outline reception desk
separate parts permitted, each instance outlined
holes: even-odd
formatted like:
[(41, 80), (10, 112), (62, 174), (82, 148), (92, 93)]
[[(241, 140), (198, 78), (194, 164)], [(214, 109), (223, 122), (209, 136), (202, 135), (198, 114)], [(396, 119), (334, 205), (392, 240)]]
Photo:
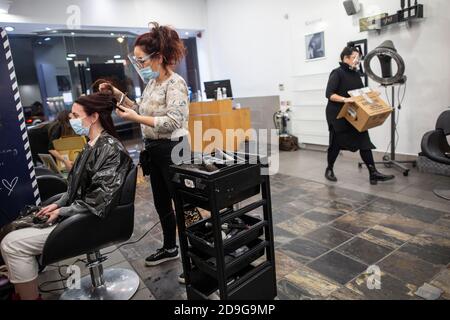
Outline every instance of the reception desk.
[(242, 142), (250, 140), (254, 138), (251, 131), (251, 114), (250, 109), (246, 108), (233, 110), (232, 100), (218, 100), (220, 101), (200, 102), (195, 102), (190, 104), (189, 126), (189, 130), (191, 138), (191, 147), (194, 152), (198, 152), (211, 153), (216, 148), (229, 151), (237, 151)]

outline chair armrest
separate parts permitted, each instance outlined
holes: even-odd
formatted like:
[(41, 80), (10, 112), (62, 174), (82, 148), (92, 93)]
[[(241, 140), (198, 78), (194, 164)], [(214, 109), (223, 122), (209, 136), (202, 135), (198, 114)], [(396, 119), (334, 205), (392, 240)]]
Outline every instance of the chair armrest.
[(47, 206), (54, 203), (59, 200), (61, 199), (61, 198), (64, 194), (65, 193), (62, 193), (55, 195), (45, 201), (40, 205), (45, 206)]

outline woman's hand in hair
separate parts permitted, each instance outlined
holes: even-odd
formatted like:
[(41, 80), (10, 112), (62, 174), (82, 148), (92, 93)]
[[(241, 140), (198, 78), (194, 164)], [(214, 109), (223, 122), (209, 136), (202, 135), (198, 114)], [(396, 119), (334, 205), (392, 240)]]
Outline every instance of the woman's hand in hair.
[(102, 92), (107, 91), (111, 91), (112, 89), (112, 94), (113, 94), (115, 99), (118, 100), (119, 100), (123, 93), (119, 90), (113, 86), (109, 83), (103, 83), (99, 85), (99, 91)]
[(119, 117), (125, 120), (133, 121), (134, 122), (138, 122), (138, 118), (139, 116), (136, 111), (132, 110), (134, 109), (127, 108), (123, 106), (119, 106), (116, 108), (116, 112)]

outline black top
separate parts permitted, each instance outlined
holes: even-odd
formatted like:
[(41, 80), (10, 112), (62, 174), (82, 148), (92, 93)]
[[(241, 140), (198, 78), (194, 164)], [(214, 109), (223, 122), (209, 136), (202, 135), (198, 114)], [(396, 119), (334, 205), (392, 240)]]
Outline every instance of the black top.
[(334, 94), (344, 97), (350, 97), (348, 91), (364, 88), (364, 84), (358, 71), (353, 70), (345, 63), (340, 63), (340, 67), (332, 71), (329, 79), (326, 91), (326, 96), (328, 100), (326, 111), (327, 120), (332, 138), (336, 138), (341, 148), (346, 150), (355, 151), (359, 149), (362, 150), (373, 149), (376, 147), (371, 143), (368, 132), (361, 133), (354, 128), (346, 119), (337, 119), (337, 117), (345, 103), (334, 102), (330, 100), (331, 96)]

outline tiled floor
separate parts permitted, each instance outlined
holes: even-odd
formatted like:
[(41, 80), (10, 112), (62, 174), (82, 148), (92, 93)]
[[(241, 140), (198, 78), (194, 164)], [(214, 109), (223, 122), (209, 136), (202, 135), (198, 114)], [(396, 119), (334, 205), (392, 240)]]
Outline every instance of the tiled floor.
[[(349, 157), (339, 158), (335, 171), (340, 182), (333, 184), (323, 178), (326, 154), (319, 152), (303, 150), (295, 153), (281, 153), (280, 158), (280, 173), (271, 178), (279, 299), (421, 299), (414, 294), (422, 284), (428, 283), (443, 290), (442, 299), (450, 299), (450, 203), (435, 197), (431, 192), (434, 187), (450, 187), (450, 178), (421, 174), (414, 169), (408, 178), (391, 169), (379, 168), (386, 172), (397, 174), (397, 180), (376, 186), (371, 186), (368, 181), (368, 172), (357, 168), (356, 161)], [(150, 234), (137, 244), (125, 246), (111, 255), (106, 266), (121, 266), (135, 270), (141, 276), (141, 287), (134, 299), (186, 299), (184, 287), (178, 284), (177, 279), (182, 270), (180, 261), (175, 261), (153, 268), (145, 267), (143, 261), (145, 257), (161, 246), (161, 229), (158, 225)], [(138, 181), (135, 230), (132, 240), (137, 239), (158, 221), (147, 180), (140, 177)], [(369, 284), (373, 282), (373, 274), (366, 272), (370, 266), (376, 266), (381, 273), (381, 289), (371, 289)], [(50, 269), (41, 275), (41, 282), (59, 278), (58, 272)], [(58, 298), (51, 294), (48, 298)]]

